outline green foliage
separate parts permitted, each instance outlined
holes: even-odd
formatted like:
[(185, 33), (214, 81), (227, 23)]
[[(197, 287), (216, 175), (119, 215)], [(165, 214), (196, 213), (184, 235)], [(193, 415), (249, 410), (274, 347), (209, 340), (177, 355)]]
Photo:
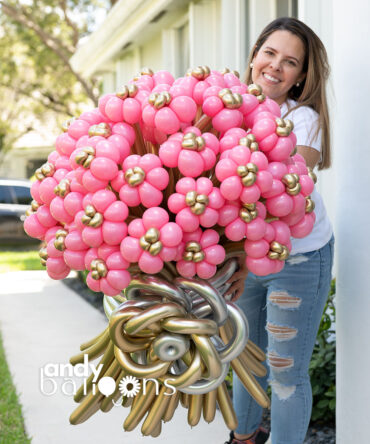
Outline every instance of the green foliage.
[(38, 130), (50, 121), (55, 128), (69, 116), (79, 115), (87, 103), (96, 102), (100, 90), (96, 79), (83, 79), (72, 67), (70, 59), (76, 50), (80, 38), (86, 36), (95, 28), (97, 18), (103, 18), (113, 2), (106, 0), (32, 0), (25, 2), (21, 0), (0, 0), (0, 60), (0, 124), (1, 148), (5, 150), (10, 148), (16, 139), (31, 130)]
[(331, 284), (331, 288), (321, 321), (309, 369), (313, 396), (313, 406), (311, 420), (326, 423), (335, 421), (336, 393), (335, 379), (336, 371), (336, 348), (335, 333), (332, 327), (336, 317), (336, 311), (334, 303), (335, 293), (335, 279)]
[(22, 413), (15, 387), (12, 382), (11, 376), (5, 358), (5, 353), (3, 347), (1, 335), (0, 336), (0, 440), (1, 444), (11, 444), (15, 443), (20, 444), (28, 444), (32, 442), (26, 435), (24, 428)]

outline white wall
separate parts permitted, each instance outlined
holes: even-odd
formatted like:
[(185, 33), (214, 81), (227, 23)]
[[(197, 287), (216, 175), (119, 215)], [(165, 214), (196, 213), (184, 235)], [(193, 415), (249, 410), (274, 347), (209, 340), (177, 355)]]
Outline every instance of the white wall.
[(370, 85), (368, 80), (370, 76), (370, 48), (368, 34), (370, 11), (370, 3), (366, 0), (359, 0), (351, 8), (346, 0), (336, 0), (333, 9), (333, 82), (336, 98), (334, 145), (336, 150), (335, 168), (339, 172), (336, 190), (336, 244), (338, 265), (337, 286), (337, 444), (344, 444), (349, 442), (364, 443), (369, 442), (369, 413), (370, 397), (369, 380), (370, 358), (369, 348), (370, 330), (369, 316), (370, 310), (370, 282), (369, 233), (370, 201), (369, 196), (370, 182), (369, 175), (370, 155), (369, 130), (370, 126), (369, 109)]

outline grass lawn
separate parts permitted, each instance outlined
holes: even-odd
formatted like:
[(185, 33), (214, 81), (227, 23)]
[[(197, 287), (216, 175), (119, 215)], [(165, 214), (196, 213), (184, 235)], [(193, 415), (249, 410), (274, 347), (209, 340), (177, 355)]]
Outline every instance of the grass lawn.
[(18, 250), (10, 251), (2, 247), (0, 251), (0, 273), (23, 270), (46, 270), (41, 264), (39, 255), (37, 250), (33, 250), (21, 251)]
[(1, 335), (0, 336), (0, 440), (1, 444), (18, 444), (31, 443), (31, 441), (26, 435), (24, 428), (22, 413), (15, 387), (14, 387), (8, 367), (5, 358)]
[[(14, 387), (5, 356), (1, 335), (0, 333), (0, 444), (21, 444), (32, 443), (25, 433), (22, 413), (15, 387)], [(37, 250), (20, 251), (19, 249), (10, 252), (8, 248), (2, 247), (0, 251), (0, 273), (23, 270), (36, 270), (45, 269), (41, 265)]]

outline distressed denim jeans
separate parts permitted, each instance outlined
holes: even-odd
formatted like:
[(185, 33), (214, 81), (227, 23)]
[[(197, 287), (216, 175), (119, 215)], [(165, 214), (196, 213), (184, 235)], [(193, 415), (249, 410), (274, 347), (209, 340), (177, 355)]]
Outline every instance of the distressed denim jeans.
[[(265, 390), (270, 383), (272, 389), (271, 412), (271, 444), (303, 444), (308, 427), (312, 408), (312, 392), (308, 370), (319, 325), (330, 287), (334, 245), (334, 237), (319, 250), (292, 256), (288, 259), (283, 270), (277, 274), (260, 277), (249, 272), (244, 292), (237, 304), (246, 314), (249, 324), (251, 340), (267, 353), (267, 360), (264, 364), (268, 371), (265, 377), (256, 379)], [(262, 417), (262, 409), (246, 391), (234, 372), (233, 400), (238, 422), (237, 433), (246, 434), (254, 432), (260, 424)]]

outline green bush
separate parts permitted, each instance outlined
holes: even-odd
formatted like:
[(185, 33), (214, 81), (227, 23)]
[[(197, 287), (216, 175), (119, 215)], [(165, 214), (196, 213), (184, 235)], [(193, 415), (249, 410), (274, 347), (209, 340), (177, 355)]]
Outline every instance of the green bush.
[(336, 348), (335, 333), (332, 328), (332, 324), (336, 318), (336, 311), (334, 303), (335, 293), (335, 279), (331, 284), (331, 288), (321, 321), (309, 369), (313, 396), (313, 406), (311, 418), (312, 422), (335, 422), (336, 392), (335, 380), (336, 370)]

